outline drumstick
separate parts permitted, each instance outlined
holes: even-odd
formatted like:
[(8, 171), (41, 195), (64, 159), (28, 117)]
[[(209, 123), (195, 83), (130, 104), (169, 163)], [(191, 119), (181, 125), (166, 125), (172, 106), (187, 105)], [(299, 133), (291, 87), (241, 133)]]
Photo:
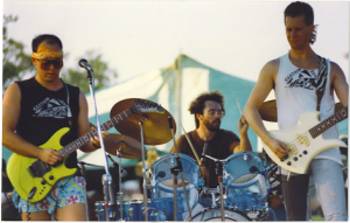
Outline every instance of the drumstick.
[(188, 143), (189, 144), (193, 154), (194, 154), (196, 160), (199, 166), (200, 164), (201, 166), (201, 162), (197, 153), (196, 150), (195, 150), (193, 145), (187, 134), (186, 130), (184, 128), (182, 124), (182, 128), (185, 134), (184, 135)]
[(236, 103), (236, 107), (237, 107), (240, 114), (241, 117), (242, 115), (242, 110), (240, 106), (240, 102), (239, 104), (237, 97), (235, 101)]

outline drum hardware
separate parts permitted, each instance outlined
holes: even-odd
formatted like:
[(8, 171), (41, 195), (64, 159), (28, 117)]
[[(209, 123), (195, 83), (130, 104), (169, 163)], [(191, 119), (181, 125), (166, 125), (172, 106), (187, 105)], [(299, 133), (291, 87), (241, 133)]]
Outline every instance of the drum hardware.
[(147, 183), (146, 176), (147, 178), (146, 171), (147, 173), (146, 169), (145, 154), (144, 136), (143, 122), (139, 120), (138, 124), (140, 129), (140, 134), (142, 153), (142, 158), (143, 168), (145, 171), (143, 171), (143, 193), (144, 211), (144, 216), (145, 221), (148, 221), (148, 204), (147, 200), (148, 198), (147, 187)]
[[(182, 165), (181, 162), (180, 158), (177, 153), (176, 156), (176, 164), (175, 166), (171, 168), (171, 172), (173, 175), (174, 188), (173, 193), (173, 220), (176, 221), (177, 221), (177, 188), (178, 184), (177, 177), (179, 173), (183, 171)], [(176, 147), (175, 134), (175, 129), (173, 125), (172, 117), (170, 115), (168, 118), (168, 122), (169, 128), (171, 132), (172, 139), (174, 148)], [(188, 195), (185, 184), (183, 184), (183, 188), (186, 202), (187, 208), (189, 212), (189, 218), (192, 219), (192, 208), (190, 207)], [(185, 182), (183, 175), (181, 175), (182, 177), (182, 182)]]
[(175, 166), (171, 168), (171, 172), (173, 175), (173, 218), (175, 222), (177, 219), (177, 190), (178, 184), (177, 177), (180, 172), (182, 172), (182, 168), (181, 161), (180, 162), (178, 155), (176, 158), (176, 164)]
[[(102, 177), (103, 190), (106, 207), (107, 211), (106, 212), (106, 219), (107, 221), (112, 220), (116, 220), (116, 214), (113, 208), (114, 207), (116, 206), (115, 201), (115, 196), (113, 191), (112, 182), (112, 178), (108, 168), (108, 164), (107, 160), (106, 151), (102, 134), (97, 106), (95, 94), (95, 81), (94, 77), (95, 75), (91, 65), (90, 65), (86, 59), (82, 59), (79, 61), (79, 65), (87, 71), (89, 83), (89, 90), (92, 97), (93, 104), (97, 129), (98, 136), (100, 144), (100, 146), (104, 152), (104, 162), (105, 172), (106, 172)], [(112, 210), (109, 215), (109, 208), (112, 208)]]
[(217, 177), (217, 181), (219, 186), (220, 202), (220, 207), (221, 221), (224, 221), (225, 216), (224, 201), (223, 181), (223, 164), (224, 160), (222, 160), (218, 159), (206, 154), (203, 152), (202, 156), (207, 158), (210, 159), (215, 162), (215, 172)]
[(219, 185), (220, 199), (220, 206), (221, 220), (224, 221), (224, 215), (225, 217), (224, 208), (224, 199), (223, 192), (222, 171), (223, 171), (222, 167), (222, 163), (218, 161), (216, 161), (215, 164), (215, 171), (217, 176), (217, 180)]
[[(116, 156), (118, 157), (118, 161), (115, 161), (108, 153), (107, 155), (109, 159), (110, 159), (113, 164), (115, 168), (118, 167), (118, 186), (119, 190), (116, 194), (116, 198), (117, 204), (123, 204), (123, 199), (124, 195), (121, 189), (121, 186), (122, 178), (124, 175), (123, 170), (124, 172), (124, 170), (121, 165), (121, 159), (120, 154), (119, 150), (120, 152), (119, 146), (116, 150)], [(123, 212), (122, 208), (119, 208), (120, 213), (119, 214), (119, 220), (120, 220), (124, 219)]]
[(210, 201), (211, 203), (209, 208), (216, 208), (217, 206), (217, 194), (221, 193), (220, 192), (220, 191), (219, 187), (212, 188), (204, 187), (201, 192), (200, 196), (203, 197), (210, 196)]
[(171, 131), (169, 128), (169, 122), (175, 130), (176, 128), (176, 124), (170, 113), (156, 103), (154, 102), (136, 98), (129, 99), (126, 99), (119, 102), (112, 107), (110, 116), (113, 117), (121, 113), (128, 108), (132, 111), (125, 119), (113, 124), (120, 133), (141, 141), (141, 155), (143, 167), (143, 191), (144, 211), (145, 221), (148, 221), (147, 186), (147, 170), (145, 158), (145, 144), (150, 145), (156, 145), (163, 144), (169, 141), (172, 136)]

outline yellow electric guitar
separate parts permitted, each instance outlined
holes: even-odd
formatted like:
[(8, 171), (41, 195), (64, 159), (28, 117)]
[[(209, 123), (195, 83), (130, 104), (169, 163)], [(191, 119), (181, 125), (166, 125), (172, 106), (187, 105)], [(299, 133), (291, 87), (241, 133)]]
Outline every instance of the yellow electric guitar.
[[(73, 175), (77, 170), (77, 168), (67, 168), (64, 162), (57, 164), (53, 166), (45, 163), (40, 160), (13, 153), (8, 161), (7, 168), (7, 172), (9, 179), (15, 190), (20, 196), (23, 199), (32, 203), (37, 202), (45, 198), (57, 181), (65, 177)], [(61, 156), (66, 157), (73, 152), (82, 146), (90, 142), (90, 138), (97, 135), (97, 131), (91, 131), (63, 147), (60, 143), (61, 139), (70, 129), (66, 127), (64, 127), (55, 132), (49, 139), (48, 141), (38, 147), (45, 149), (53, 149), (58, 150)], [(126, 119), (131, 115), (141, 115), (145, 112), (165, 113), (164, 109), (155, 103), (141, 99), (133, 99), (134, 103), (131, 107), (115, 115), (108, 121), (101, 125), (101, 130), (107, 130), (114, 126), (117, 126), (118, 123)]]
[(332, 116), (321, 122), (318, 120), (319, 112), (309, 112), (301, 114), (298, 123), (294, 128), (277, 131), (272, 131), (270, 132), (273, 137), (285, 143), (288, 147), (290, 151), (287, 158), (281, 160), (270, 148), (264, 145), (264, 150), (275, 163), (284, 169), (294, 173), (305, 174), (312, 159), (320, 153), (328, 149), (341, 146), (346, 147), (345, 143), (338, 139), (324, 139), (321, 134), (329, 128), (348, 117), (348, 112), (347, 108), (343, 107)]

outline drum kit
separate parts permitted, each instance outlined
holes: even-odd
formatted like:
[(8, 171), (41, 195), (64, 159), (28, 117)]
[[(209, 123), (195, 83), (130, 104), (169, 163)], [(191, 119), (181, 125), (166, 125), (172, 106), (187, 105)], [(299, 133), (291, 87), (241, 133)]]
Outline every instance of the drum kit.
[[(173, 140), (175, 146), (174, 136), (176, 129), (176, 124), (170, 113), (156, 103), (144, 99), (132, 98), (117, 102), (111, 110), (110, 115), (115, 128), (123, 135), (111, 134), (105, 137), (106, 152), (119, 157), (131, 159), (142, 159), (143, 169), (143, 200), (131, 201), (123, 201), (123, 194), (120, 190), (111, 205), (107, 199), (95, 202), (95, 214), (99, 221), (119, 220), (130, 221), (238, 221), (261, 220), (269, 211), (267, 200), (269, 185), (267, 178), (266, 164), (259, 156), (252, 152), (246, 152), (233, 154), (224, 160), (218, 160), (213, 157), (206, 157), (220, 164), (221, 168), (218, 169), (218, 173), (222, 178), (222, 187), (214, 188), (206, 188), (199, 167), (193, 158), (180, 153), (172, 153), (165, 155), (154, 162), (151, 167), (147, 167), (145, 157), (146, 152), (145, 145), (159, 145)], [(118, 142), (124, 140), (128, 146), (121, 146)], [(209, 202), (204, 201), (209, 197)]]

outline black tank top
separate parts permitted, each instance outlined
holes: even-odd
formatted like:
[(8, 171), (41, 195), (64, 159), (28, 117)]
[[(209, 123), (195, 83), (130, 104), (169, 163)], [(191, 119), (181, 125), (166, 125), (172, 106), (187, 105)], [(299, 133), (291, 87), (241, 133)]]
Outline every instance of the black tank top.
[[(19, 86), (21, 93), (21, 107), (19, 120), (16, 127), (16, 133), (29, 142), (37, 146), (38, 146), (46, 142), (55, 132), (64, 127), (70, 128), (70, 131), (63, 136), (60, 142), (63, 147), (78, 137), (78, 125), (79, 103), (79, 88), (64, 83), (64, 87), (56, 91), (49, 90), (40, 85), (34, 77), (30, 79), (16, 82)], [(77, 153), (73, 152), (66, 160), (66, 165), (69, 167), (77, 167)]]

